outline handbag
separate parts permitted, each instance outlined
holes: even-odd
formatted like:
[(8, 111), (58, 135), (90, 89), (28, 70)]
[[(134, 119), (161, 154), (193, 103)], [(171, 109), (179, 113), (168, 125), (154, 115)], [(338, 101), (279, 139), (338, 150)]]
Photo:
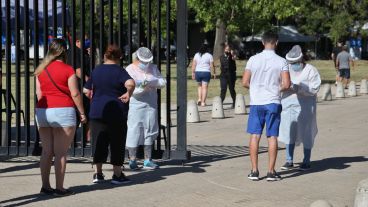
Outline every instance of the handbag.
[[(47, 68), (45, 68), (45, 70), (49, 78), (55, 87), (61, 92), (68, 96), (70, 96), (70, 94), (62, 90), (55, 82), (51, 76)], [(81, 123), (79, 110), (75, 107), (74, 106), (76, 113), (76, 126), (79, 126), (80, 122)]]

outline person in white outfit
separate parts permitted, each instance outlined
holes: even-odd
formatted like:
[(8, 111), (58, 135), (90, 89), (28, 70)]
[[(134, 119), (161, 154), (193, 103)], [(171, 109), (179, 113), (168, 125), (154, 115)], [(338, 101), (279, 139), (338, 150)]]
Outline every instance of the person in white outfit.
[(157, 164), (153, 162), (151, 158), (152, 154), (152, 146), (154, 141), (158, 135), (159, 131), (157, 105), (157, 89), (160, 89), (166, 86), (166, 82), (159, 71), (156, 65), (152, 64), (153, 56), (151, 51), (148, 48), (142, 47), (135, 52), (136, 59), (125, 69), (135, 81), (136, 87), (130, 100), (128, 118), (127, 125), (128, 123), (128, 128), (126, 146), (129, 152), (129, 167), (133, 170), (139, 169), (136, 160), (137, 149), (139, 145), (144, 145), (144, 150), (145, 158), (143, 168), (154, 169), (158, 168)]
[(317, 69), (313, 66), (304, 62), (301, 48), (299, 45), (295, 45), (286, 55), (286, 60), (288, 61), (290, 69), (291, 86), (289, 90), (283, 92), (281, 101), (282, 107), (280, 128), (279, 129), (279, 141), (286, 144), (286, 163), (280, 168), (283, 170), (288, 170), (294, 167), (293, 160), (294, 149), (296, 145), (303, 143), (304, 151), (304, 158), (302, 163), (299, 167), (300, 170), (306, 170), (310, 169), (310, 165), (311, 151), (313, 147), (315, 138), (318, 132), (316, 117), (316, 111), (317, 93), (320, 87), (321, 79)]

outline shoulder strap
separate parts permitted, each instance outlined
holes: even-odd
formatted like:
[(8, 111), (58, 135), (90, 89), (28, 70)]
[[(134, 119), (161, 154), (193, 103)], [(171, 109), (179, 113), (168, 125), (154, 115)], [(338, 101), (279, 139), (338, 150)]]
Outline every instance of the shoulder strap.
[(61, 92), (67, 95), (68, 96), (70, 96), (70, 94), (62, 90), (55, 82), (51, 76), (47, 68), (45, 68), (45, 70), (49, 78), (55, 87)]

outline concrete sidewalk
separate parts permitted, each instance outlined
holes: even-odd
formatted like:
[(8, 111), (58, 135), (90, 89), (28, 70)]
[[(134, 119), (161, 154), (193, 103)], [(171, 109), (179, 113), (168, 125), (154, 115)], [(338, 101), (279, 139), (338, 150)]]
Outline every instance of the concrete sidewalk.
[[(211, 111), (207, 108), (200, 109), (202, 123), (188, 124), (188, 141), (189, 147), (192, 152), (192, 159), (184, 166), (177, 162), (160, 162), (161, 169), (154, 171), (125, 172), (133, 182), (129, 185), (119, 186), (113, 186), (107, 182), (103, 184), (95, 185), (91, 184), (93, 171), (90, 164), (84, 160), (72, 159), (67, 168), (65, 185), (75, 191), (77, 195), (61, 198), (39, 196), (40, 184), (40, 176), (38, 167), (37, 158), (31, 157), (7, 160), (0, 163), (0, 206), (17, 206), (21, 205), (34, 206), (193, 206), (221, 206), (298, 207), (308, 206), (314, 201), (320, 199), (328, 200), (336, 207), (353, 206), (355, 190), (359, 181), (368, 177), (367, 163), (368, 159), (368, 134), (367, 130), (368, 122), (368, 95), (326, 102), (318, 103), (318, 117), (319, 133), (312, 154), (312, 170), (305, 172), (292, 171), (282, 172), (283, 180), (271, 183), (264, 180), (256, 182), (247, 180), (247, 175), (250, 170), (250, 162), (248, 154), (248, 136), (245, 132), (247, 115), (234, 115), (231, 109), (225, 109), (226, 119), (210, 119)], [(267, 147), (266, 138), (261, 140), (260, 169), (261, 176), (265, 176), (267, 165)], [(281, 144), (277, 164), (278, 169), (284, 162), (285, 152)], [(297, 147), (295, 153), (295, 162), (302, 161), (302, 147)], [(106, 165), (105, 177), (110, 180), (112, 173), (110, 166)], [(176, 136), (176, 127), (172, 131), (174, 139)], [(53, 174), (51, 180), (54, 185)]]

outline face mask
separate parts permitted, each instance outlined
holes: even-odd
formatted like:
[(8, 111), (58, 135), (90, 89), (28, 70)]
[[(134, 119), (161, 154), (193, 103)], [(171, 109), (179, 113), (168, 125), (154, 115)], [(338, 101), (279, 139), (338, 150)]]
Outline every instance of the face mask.
[(295, 63), (290, 65), (292, 70), (295, 71), (301, 71), (303, 68), (303, 64), (301, 63)]
[(145, 64), (141, 62), (139, 62), (138, 67), (143, 70), (145, 70), (147, 68), (148, 64)]

